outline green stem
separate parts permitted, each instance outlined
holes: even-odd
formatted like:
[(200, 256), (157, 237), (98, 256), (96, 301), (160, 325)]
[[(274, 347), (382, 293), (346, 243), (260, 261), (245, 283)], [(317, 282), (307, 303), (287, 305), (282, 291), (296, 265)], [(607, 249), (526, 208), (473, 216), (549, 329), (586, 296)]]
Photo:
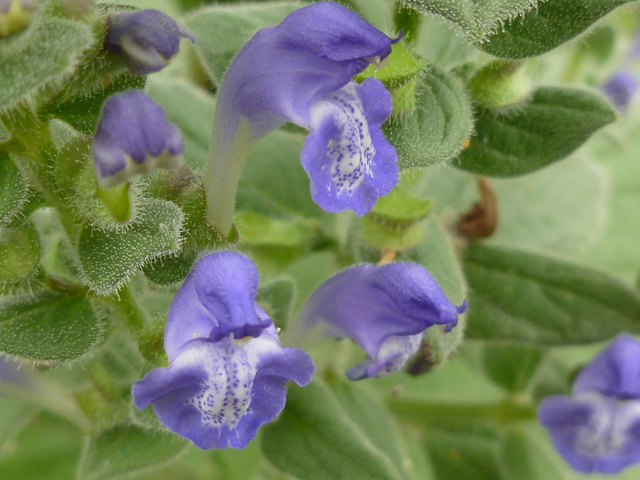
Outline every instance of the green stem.
[(113, 296), (106, 299), (118, 315), (126, 325), (133, 336), (137, 339), (141, 336), (147, 324), (146, 317), (144, 313), (135, 300), (133, 295), (130, 290), (129, 286), (124, 286), (118, 293), (119, 297)]
[(509, 397), (499, 402), (475, 402), (426, 400), (422, 399), (394, 398), (389, 399), (387, 404), (392, 413), (400, 420), (417, 425), (427, 426), (435, 424), (465, 422), (480, 419), (490, 420), (499, 423), (508, 423), (513, 421), (532, 420), (536, 418), (536, 407), (532, 404), (513, 397)]

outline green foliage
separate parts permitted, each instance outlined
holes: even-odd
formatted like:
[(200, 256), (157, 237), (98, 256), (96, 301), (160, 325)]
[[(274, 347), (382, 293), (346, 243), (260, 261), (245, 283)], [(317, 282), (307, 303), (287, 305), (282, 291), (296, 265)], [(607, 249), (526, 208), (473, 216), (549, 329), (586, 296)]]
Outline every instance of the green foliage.
[(432, 13), (443, 17), (457, 24), (468, 38), (475, 42), (482, 42), (491, 33), (499, 30), (504, 22), (535, 8), (538, 4), (538, 0), (454, 0), (450, 1), (436, 0), (401, 0), (404, 5), (415, 9), (422, 13)]
[(478, 43), (477, 47), (497, 57), (510, 58), (525, 58), (543, 54), (553, 49), (575, 37), (587, 29), (596, 21), (618, 7), (632, 0), (612, 0), (604, 2), (600, 0), (546, 0), (539, 3), (538, 7), (529, 11), (522, 16), (515, 18), (496, 31), (487, 36), (484, 42)]
[(75, 359), (84, 355), (99, 344), (103, 338), (104, 326), (102, 317), (96, 311), (88, 298), (81, 296), (67, 296), (48, 291), (42, 291), (33, 296), (24, 295), (7, 297), (0, 307), (0, 351), (30, 361), (53, 364)]
[(38, 95), (60, 89), (63, 81), (72, 75), (82, 56), (83, 52), (94, 44), (95, 40), (91, 33), (90, 27), (79, 21), (58, 17), (55, 12), (43, 7), (29, 28), (25, 31), (2, 40), (3, 44), (0, 50), (0, 112), (34, 103)]
[(158, 465), (171, 460), (183, 450), (186, 445), (186, 441), (170, 433), (149, 431), (135, 426), (118, 426), (102, 432), (86, 441), (82, 458), (79, 465), (78, 478), (89, 480), (104, 480), (132, 474), (149, 467)]
[(258, 292), (257, 300), (273, 320), (274, 324), (281, 329), (286, 327), (290, 318), (294, 297), (296, 293), (295, 282), (290, 277), (280, 277), (272, 280), (260, 286)]
[(66, 122), (81, 133), (88, 134), (92, 134), (97, 126), (102, 107), (107, 98), (115, 94), (132, 89), (144, 89), (146, 81), (145, 77), (135, 76), (127, 73), (117, 77), (106, 86), (82, 95), (66, 99), (66, 95), (61, 94), (56, 98), (52, 100), (43, 113), (60, 119)]
[(291, 12), (301, 6), (296, 2), (264, 2), (258, 3), (227, 5), (217, 5), (201, 9), (186, 17), (184, 22), (196, 38), (196, 45), (206, 71), (214, 85), (219, 87), (222, 82), (224, 73), (236, 54), (259, 29), (277, 25)]
[(467, 250), (464, 257), (465, 273), (470, 286), (469, 299), (469, 323), (466, 335), (473, 338), (516, 340), (541, 344), (576, 344), (593, 342), (610, 338), (623, 331), (640, 332), (640, 295), (609, 275), (548, 256), (515, 249), (474, 245)]
[(173, 203), (155, 199), (147, 199), (140, 202), (140, 220), (125, 231), (104, 231), (88, 226), (83, 229), (79, 239), (78, 252), (85, 279), (92, 290), (104, 295), (117, 291), (133, 273), (152, 260), (177, 253), (182, 245), (181, 232), (184, 218), (180, 209)]
[(6, 228), (0, 227), (0, 291), (5, 294), (10, 294), (21, 287), (28, 288), (28, 280), (35, 277), (40, 255), (40, 246), (38, 234), (31, 223), (27, 222), (20, 228)]
[(5, 226), (9, 224), (13, 219), (19, 216), (29, 197), (29, 188), (19, 170), (6, 153), (0, 153), (0, 225)]
[(607, 101), (600, 95), (590, 91), (566, 88), (542, 87), (535, 90), (529, 99), (504, 112), (478, 107), (475, 127), (476, 133), (472, 138), (469, 147), (463, 151), (455, 166), (474, 173), (496, 177), (508, 177), (526, 174), (544, 167), (567, 156), (583, 144), (594, 132), (617, 119), (616, 115)]
[(415, 110), (393, 116), (383, 127), (386, 138), (397, 150), (400, 168), (421, 167), (449, 161), (460, 152), (473, 127), (472, 118), (472, 109), (468, 97), (460, 80), (450, 73), (446, 73), (434, 67), (429, 67), (424, 73), (416, 88)]
[(403, 461), (397, 434), (391, 421), (372, 397), (366, 398), (366, 391), (355, 384), (337, 384), (329, 386), (316, 378), (312, 383), (303, 388), (293, 386), (288, 390), (287, 408), (276, 423), (263, 427), (262, 446), (263, 452), (271, 462), (281, 469), (305, 480), (331, 480), (339, 477), (369, 479), (409, 479), (416, 478)]
[(356, 81), (361, 82), (370, 77), (378, 79), (389, 89), (396, 88), (407, 83), (417, 75), (424, 69), (424, 65), (418, 60), (400, 43), (397, 43), (392, 46), (392, 52), (388, 58), (388, 64), (381, 68), (375, 68), (371, 65), (364, 71), (355, 77)]

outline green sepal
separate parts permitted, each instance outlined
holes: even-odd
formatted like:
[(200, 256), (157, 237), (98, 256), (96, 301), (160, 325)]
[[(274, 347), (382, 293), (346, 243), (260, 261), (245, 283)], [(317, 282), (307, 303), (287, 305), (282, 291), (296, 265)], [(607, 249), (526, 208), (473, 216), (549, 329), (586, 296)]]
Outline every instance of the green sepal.
[(86, 284), (95, 292), (104, 295), (116, 292), (133, 273), (148, 263), (158, 258), (175, 254), (181, 249), (183, 241), (182, 234), (184, 216), (180, 208), (171, 202), (155, 199), (142, 198), (139, 202), (139, 210), (138, 220), (122, 231), (110, 230), (102, 230), (85, 225), (80, 234), (78, 252)]
[(412, 111), (393, 115), (383, 126), (385, 137), (397, 149), (398, 163), (401, 169), (420, 166), (426, 166), (450, 160), (460, 152), (473, 127), (472, 116), (472, 106), (462, 82), (451, 73), (446, 73), (434, 67), (429, 67), (417, 83), (415, 97), (415, 107)]
[(476, 72), (467, 84), (471, 97), (476, 104), (494, 108), (508, 106), (525, 100), (531, 89), (531, 83), (525, 74), (521, 62), (498, 60), (487, 65)]
[(82, 457), (77, 471), (78, 477), (87, 480), (101, 480), (135, 474), (136, 472), (160, 465), (173, 459), (186, 447), (187, 441), (174, 434), (164, 431), (149, 431), (134, 425), (120, 425), (101, 432), (86, 440)]
[(0, 226), (7, 226), (15, 219), (21, 215), (22, 211), (30, 196), (29, 188), (17, 166), (12, 162), (7, 153), (0, 153)]
[(114, 218), (119, 222), (125, 222), (130, 219), (131, 207), (129, 195), (129, 190), (130, 184), (127, 182), (111, 188), (103, 188), (99, 185), (96, 186), (96, 197), (101, 199), (107, 207)]
[(640, 333), (640, 294), (608, 274), (549, 256), (511, 248), (471, 245), (464, 254), (464, 265), (466, 276), (470, 286), (469, 301), (469, 323), (466, 335), (472, 338), (512, 340), (543, 345), (580, 344), (605, 340), (623, 332)]
[(2, 40), (2, 49), (0, 49), (0, 113), (20, 107), (33, 106), (41, 94), (47, 95), (56, 92), (63, 87), (64, 82), (73, 75), (86, 50), (95, 46), (96, 40), (90, 27), (82, 22), (66, 18), (61, 18), (50, 3), (36, 11), (32, 25), (25, 31)]
[(533, 92), (530, 99), (504, 112), (479, 107), (476, 113), (475, 135), (471, 139), (469, 147), (462, 151), (458, 161), (453, 162), (454, 166), (474, 173), (494, 177), (508, 177), (522, 175), (532, 172), (566, 157), (587, 141), (592, 134), (616, 119), (616, 114), (607, 100), (601, 95), (592, 91), (568, 88), (548, 87), (540, 87)]
[(0, 227), (0, 292), (5, 295), (16, 293), (29, 288), (30, 281), (35, 279), (40, 258), (40, 244), (37, 231), (30, 222), (26, 222), (19, 228), (8, 228)]
[(198, 256), (198, 251), (190, 249), (182, 248), (184, 249), (175, 255), (165, 256), (154, 260), (143, 266), (142, 270), (144, 274), (150, 281), (159, 286), (168, 287), (176, 285), (182, 282), (190, 272)]
[(272, 280), (259, 286), (258, 290), (257, 301), (270, 317), (278, 328), (285, 329), (291, 316), (294, 299), (296, 293), (295, 282), (291, 277), (280, 277)]
[(392, 51), (388, 57), (388, 64), (380, 68), (376, 68), (372, 65), (362, 72), (354, 77), (355, 82), (361, 83), (366, 79), (372, 77), (382, 82), (387, 89), (397, 88), (405, 84), (414, 78), (424, 69), (424, 65), (418, 60), (400, 43), (392, 44)]
[(524, 58), (539, 55), (553, 49), (575, 37), (587, 29), (595, 22), (619, 6), (630, 2), (633, 0), (609, 0), (605, 1), (597, 0), (546, 0), (540, 1), (537, 8), (531, 10), (520, 17), (516, 17), (488, 36), (485, 41), (477, 44), (478, 48), (495, 56), (506, 58)]
[(58, 294), (48, 290), (40, 290), (33, 295), (7, 297), (0, 307), (0, 351), (14, 357), (39, 363), (54, 364), (71, 360), (81, 357), (93, 349), (102, 341), (104, 329), (103, 316), (96, 311), (90, 299), (84, 296), (71, 296)]
[(337, 478), (393, 480), (405, 480), (417, 478), (410, 465), (403, 457), (396, 428), (386, 411), (365, 389), (354, 383), (343, 383), (333, 378), (331, 387), (317, 377), (308, 385), (302, 388), (292, 384), (288, 390), (286, 407), (277, 421), (262, 427), (262, 451), (269, 460), (280, 469), (297, 477), (318, 480), (333, 480)]
[(416, 93), (417, 81), (413, 79), (403, 85), (389, 90), (390, 94), (391, 94), (393, 107), (392, 115), (398, 115), (410, 112), (416, 108)]
[(382, 250), (391, 250), (400, 251), (408, 249), (420, 244), (425, 239), (424, 228), (420, 225), (413, 225), (406, 227), (387, 225), (380, 223), (369, 218), (363, 218), (361, 222), (360, 235), (361, 240), (368, 245), (374, 248)]

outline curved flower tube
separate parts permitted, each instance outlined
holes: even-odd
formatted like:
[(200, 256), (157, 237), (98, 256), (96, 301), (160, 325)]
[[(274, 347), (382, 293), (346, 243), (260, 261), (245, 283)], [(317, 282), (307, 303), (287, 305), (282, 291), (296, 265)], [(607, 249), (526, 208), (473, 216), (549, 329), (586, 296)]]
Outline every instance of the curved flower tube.
[(458, 315), (466, 311), (466, 301), (459, 308), (453, 305), (427, 270), (418, 264), (398, 262), (381, 266), (365, 264), (352, 267), (334, 276), (319, 286), (305, 303), (299, 320), (303, 331), (309, 331), (322, 321), (325, 334), (332, 337), (349, 337), (356, 341), (367, 353), (367, 359), (346, 372), (347, 376), (352, 380), (384, 376), (398, 370), (418, 350), (424, 330), (433, 325), (443, 325), (448, 332), (457, 325)]
[(175, 168), (182, 164), (182, 155), (184, 151), (184, 145), (182, 133), (175, 125), (169, 122), (163, 109), (142, 91), (132, 90), (109, 98), (103, 108), (92, 146), (94, 162), (98, 179), (102, 187), (111, 187), (126, 181), (133, 175), (151, 171), (157, 168)]
[(350, 82), (353, 76), (361, 72), (371, 63), (378, 64), (390, 54), (393, 40), (344, 7), (330, 2), (319, 2), (290, 13), (280, 25), (260, 30), (237, 55), (228, 70), (219, 91), (214, 122), (210, 155), (205, 181), (208, 222), (226, 236), (231, 228), (237, 184), (245, 158), (259, 139), (288, 121), (311, 130), (302, 154), (302, 161), (311, 179), (314, 200), (324, 209), (335, 212), (350, 208), (362, 215), (371, 209), (377, 198), (389, 192), (398, 179), (397, 157), (394, 149), (383, 137), (379, 127), (392, 111), (391, 97), (378, 80), (371, 79), (359, 85)]
[(544, 399), (538, 409), (538, 420), (548, 429), (557, 450), (576, 471), (587, 473), (597, 472), (608, 474), (614, 474), (633, 464), (640, 463), (640, 342), (627, 335), (620, 335), (580, 373), (574, 382), (572, 395), (554, 395)]
[(259, 427), (275, 418), (285, 406), (286, 384), (290, 379), (302, 386), (309, 383), (314, 372), (313, 360), (300, 349), (282, 347), (271, 320), (255, 301), (258, 282), (257, 268), (249, 258), (235, 252), (220, 252), (203, 257), (189, 275), (172, 303), (165, 333), (165, 346), (170, 362), (168, 367), (154, 369), (132, 387), (135, 407), (143, 409), (151, 403), (162, 424), (186, 438), (202, 449), (234, 447), (243, 449), (256, 434)]
[(188, 38), (192, 43), (196, 42), (193, 35), (184, 27), (167, 15), (157, 10), (149, 9), (141, 11), (113, 13), (107, 18), (107, 32), (104, 45), (106, 50), (120, 56), (131, 73), (139, 75), (145, 75), (162, 70), (178, 52), (181, 38)]

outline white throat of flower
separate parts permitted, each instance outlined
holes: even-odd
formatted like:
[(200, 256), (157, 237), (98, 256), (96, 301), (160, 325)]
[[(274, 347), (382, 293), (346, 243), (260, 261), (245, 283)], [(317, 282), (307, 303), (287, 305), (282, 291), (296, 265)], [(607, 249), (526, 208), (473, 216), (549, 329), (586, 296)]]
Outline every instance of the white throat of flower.
[(376, 357), (376, 362), (384, 362), (385, 365), (374, 377), (383, 377), (400, 369), (410, 357), (418, 352), (423, 334), (397, 336), (390, 336), (384, 341)]
[(580, 454), (592, 458), (605, 457), (621, 449), (628, 440), (630, 427), (636, 422), (640, 421), (640, 401), (634, 400), (617, 400), (614, 408), (608, 403), (612, 401), (603, 395), (596, 392), (586, 392), (577, 395), (577, 399), (594, 407), (594, 411), (591, 415), (587, 424), (579, 428), (574, 443), (575, 450)]
[(329, 169), (338, 196), (345, 194), (352, 195), (354, 191), (366, 177), (372, 177), (371, 166), (375, 153), (363, 107), (357, 91), (358, 85), (352, 82), (336, 92), (323, 96), (312, 105), (310, 126), (312, 131), (328, 121), (334, 121), (340, 133), (329, 141), (326, 152), (326, 163), (322, 166), (323, 170)]
[(208, 375), (202, 383), (202, 390), (195, 396), (189, 399), (187, 403), (191, 404), (200, 412), (203, 425), (214, 427), (220, 427), (224, 425), (234, 428), (250, 406), (253, 383), (256, 374), (259, 361), (263, 355), (278, 351), (281, 347), (271, 338), (267, 335), (238, 342), (231, 335), (218, 342), (220, 355), (212, 355), (210, 350), (203, 348), (195, 348), (179, 356), (175, 359), (190, 365), (198, 364), (204, 367)]

